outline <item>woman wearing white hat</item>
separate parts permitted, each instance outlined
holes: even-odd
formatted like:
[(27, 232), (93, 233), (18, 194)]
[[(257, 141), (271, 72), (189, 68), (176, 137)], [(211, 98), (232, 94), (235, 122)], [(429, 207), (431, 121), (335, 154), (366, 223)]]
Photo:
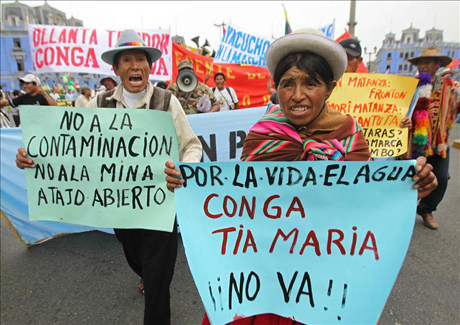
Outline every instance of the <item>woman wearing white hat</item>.
[[(242, 161), (294, 161), (303, 160), (366, 161), (372, 159), (359, 124), (349, 115), (344, 115), (328, 107), (326, 102), (336, 84), (345, 71), (347, 64), (347, 56), (341, 45), (326, 37), (320, 32), (314, 29), (303, 29), (280, 38), (273, 42), (266, 54), (267, 67), (273, 77), (280, 105), (269, 105), (266, 113), (251, 129), (244, 143)], [(427, 165), (424, 158), (417, 161), (420, 170), (414, 179), (420, 179), (413, 186), (419, 190), (419, 197), (426, 195), (436, 186), (436, 179), (431, 172), (431, 166)], [(262, 314), (237, 320), (232, 323), (240, 325), (259, 324), (298, 324), (296, 321), (273, 314)], [(206, 315), (203, 324), (210, 324)], [(260, 150), (265, 144), (268, 149)]]

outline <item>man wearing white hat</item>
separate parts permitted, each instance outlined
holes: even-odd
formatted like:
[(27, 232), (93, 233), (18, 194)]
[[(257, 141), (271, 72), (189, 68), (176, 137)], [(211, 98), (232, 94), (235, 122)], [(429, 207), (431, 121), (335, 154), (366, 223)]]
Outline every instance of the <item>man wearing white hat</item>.
[[(102, 60), (107, 63), (112, 65), (115, 73), (121, 80), (121, 84), (111, 91), (105, 92), (101, 94), (88, 103), (87, 107), (145, 108), (167, 111), (172, 115), (178, 138), (180, 150), (180, 160), (188, 162), (199, 162), (202, 155), (202, 145), (191, 129), (178, 99), (163, 89), (153, 86), (149, 81), (149, 75), (152, 70), (152, 63), (159, 59), (162, 54), (160, 50), (152, 47), (147, 47), (135, 31), (131, 30), (125, 30), (114, 48), (103, 53)], [(126, 258), (130, 266), (144, 280), (145, 301), (144, 324), (170, 324), (169, 287), (173, 275), (177, 250), (177, 230), (175, 224), (172, 233), (141, 229), (115, 229), (116, 236), (122, 243)]]
[(420, 91), (420, 96), (412, 116), (413, 127), (413, 141), (412, 152), (413, 158), (420, 156), (427, 156), (427, 162), (433, 166), (433, 171), (438, 180), (438, 187), (418, 203), (417, 212), (423, 219), (425, 226), (431, 229), (438, 229), (438, 224), (433, 215), (443, 198), (447, 188), (449, 176), (449, 132), (453, 125), (455, 114), (455, 98), (453, 80), (436, 75), (437, 70), (448, 65), (453, 60), (442, 54), (440, 49), (435, 47), (423, 48), (419, 56), (407, 60), (418, 68), (420, 81), (419, 85), (423, 86), (427, 91)]
[(100, 81), (100, 84), (104, 86), (106, 90), (106, 91), (110, 91), (114, 89), (117, 85), (118, 83), (114, 77), (107, 75), (108, 76), (104, 76)]
[[(28, 74), (23, 77), (19, 79), (21, 85), (26, 94), (22, 96), (15, 98), (11, 100), (11, 104), (16, 107), (20, 105), (30, 105), (53, 106), (57, 106), (56, 101), (48, 94), (43, 90), (40, 83), (40, 79), (36, 76), (32, 74)], [(4, 100), (0, 103), (3, 105), (9, 105), (8, 101)]]
[[(147, 47), (135, 31), (126, 29), (122, 34), (115, 47), (102, 54), (102, 60), (112, 66), (116, 75), (120, 77), (122, 83), (112, 90), (102, 93), (88, 103), (86, 107), (107, 107), (123, 109), (153, 109), (165, 111), (172, 115), (178, 139), (180, 160), (187, 162), (199, 162), (202, 155), (202, 145), (191, 129), (184, 112), (177, 98), (167, 91), (152, 85), (149, 81), (149, 75), (152, 69), (152, 63), (159, 59), (162, 54), (157, 48)], [(177, 252), (177, 228), (175, 224), (172, 233), (142, 229), (114, 229), (117, 237), (121, 242), (128, 264), (142, 279), (142, 284), (139, 288), (145, 293), (144, 324), (170, 324), (170, 302), (169, 287), (172, 280)], [(19, 150), (16, 161), (19, 168), (32, 167), (34, 163), (25, 156), (25, 152)], [(174, 168), (173, 162), (167, 162), (168, 167)]]

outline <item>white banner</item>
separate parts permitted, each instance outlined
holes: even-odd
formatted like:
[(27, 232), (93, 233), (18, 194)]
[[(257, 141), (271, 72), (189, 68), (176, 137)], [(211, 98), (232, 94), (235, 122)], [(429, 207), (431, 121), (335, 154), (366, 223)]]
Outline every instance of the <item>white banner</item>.
[[(65, 26), (35, 25), (29, 24), (29, 37), (31, 49), (31, 55), (34, 68), (36, 73), (61, 72), (72, 72), (98, 74), (113, 75), (112, 66), (107, 64), (101, 60), (101, 54), (105, 51), (114, 47), (122, 32), (117, 30), (99, 30), (90, 28)], [(162, 57), (157, 61), (153, 63), (150, 79), (155, 80), (172, 80), (172, 42), (169, 30), (136, 30), (147, 46), (158, 48), (162, 53)]]
[(330, 24), (326, 25), (318, 29), (321, 31), (328, 37), (334, 39), (335, 25), (335, 20)]
[(265, 58), (265, 54), (270, 45), (271, 41), (270, 39), (251, 34), (234, 25), (228, 25), (228, 28), (224, 36), (214, 59), (214, 63), (245, 64), (254, 65), (264, 67), (266, 66)]

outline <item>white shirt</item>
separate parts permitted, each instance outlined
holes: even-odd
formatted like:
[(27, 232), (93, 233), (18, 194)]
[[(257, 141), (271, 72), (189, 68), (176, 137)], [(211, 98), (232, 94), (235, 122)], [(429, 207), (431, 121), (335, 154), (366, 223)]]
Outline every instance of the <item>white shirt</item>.
[(129, 108), (134, 108), (139, 101), (143, 99), (144, 95), (145, 97), (146, 90), (142, 91), (138, 93), (132, 93), (128, 92), (123, 86), (123, 97), (127, 104)]
[(56, 93), (51, 93), (48, 95), (56, 101), (60, 100), (60, 95)]
[[(169, 109), (166, 111), (172, 115), (175, 128), (179, 144), (179, 160), (185, 162), (199, 162), (202, 156), (202, 147), (201, 143), (191, 129), (184, 111), (178, 99), (172, 94)], [(124, 108), (129, 107), (129, 109), (144, 108), (149, 108), (151, 96), (152, 96), (154, 87), (149, 82), (142, 98), (134, 106), (130, 106), (127, 102), (123, 85), (121, 84), (116, 87), (112, 96), (107, 98), (107, 100), (115, 99), (116, 103), (116, 108)], [(97, 96), (90, 101), (86, 107), (94, 108), (98, 107)]]
[(86, 98), (83, 94), (79, 96), (78, 97), (75, 102), (75, 107), (86, 107), (90, 100), (91, 99)]
[[(233, 88), (229, 87), (226, 87), (221, 91), (216, 87), (214, 91), (214, 96), (215, 94), (216, 99), (220, 106), (220, 111), (227, 111), (233, 109), (234, 109), (234, 103), (238, 103), (238, 99), (235, 92)], [(231, 97), (230, 95), (231, 92)]]

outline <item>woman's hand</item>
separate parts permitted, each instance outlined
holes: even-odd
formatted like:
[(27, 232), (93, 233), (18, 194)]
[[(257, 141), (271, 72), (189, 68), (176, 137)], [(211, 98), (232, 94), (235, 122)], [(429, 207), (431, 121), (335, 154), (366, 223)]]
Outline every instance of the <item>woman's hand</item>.
[(406, 117), (404, 117), (401, 122), (400, 127), (401, 128), (409, 128), (410, 131), (412, 128), (412, 122), (410, 118)]
[(17, 167), (21, 169), (28, 168), (34, 168), (36, 167), (34, 163), (31, 159), (29, 159), (26, 152), (24, 148), (18, 148), (18, 152), (16, 155), (16, 163)]
[(432, 173), (433, 168), (431, 165), (426, 163), (426, 157), (418, 157), (416, 163), (417, 174), (413, 178), (414, 183), (413, 188), (418, 190), (418, 199), (422, 199), (434, 190), (438, 185), (437, 179), (433, 172)]
[(184, 182), (185, 181), (181, 178), (181, 174), (180, 171), (176, 170), (175, 167), (174, 163), (172, 161), (168, 161), (165, 163), (166, 169), (165, 167), (164, 171), (167, 176), (166, 177), (167, 187), (172, 193), (177, 188), (181, 187)]

